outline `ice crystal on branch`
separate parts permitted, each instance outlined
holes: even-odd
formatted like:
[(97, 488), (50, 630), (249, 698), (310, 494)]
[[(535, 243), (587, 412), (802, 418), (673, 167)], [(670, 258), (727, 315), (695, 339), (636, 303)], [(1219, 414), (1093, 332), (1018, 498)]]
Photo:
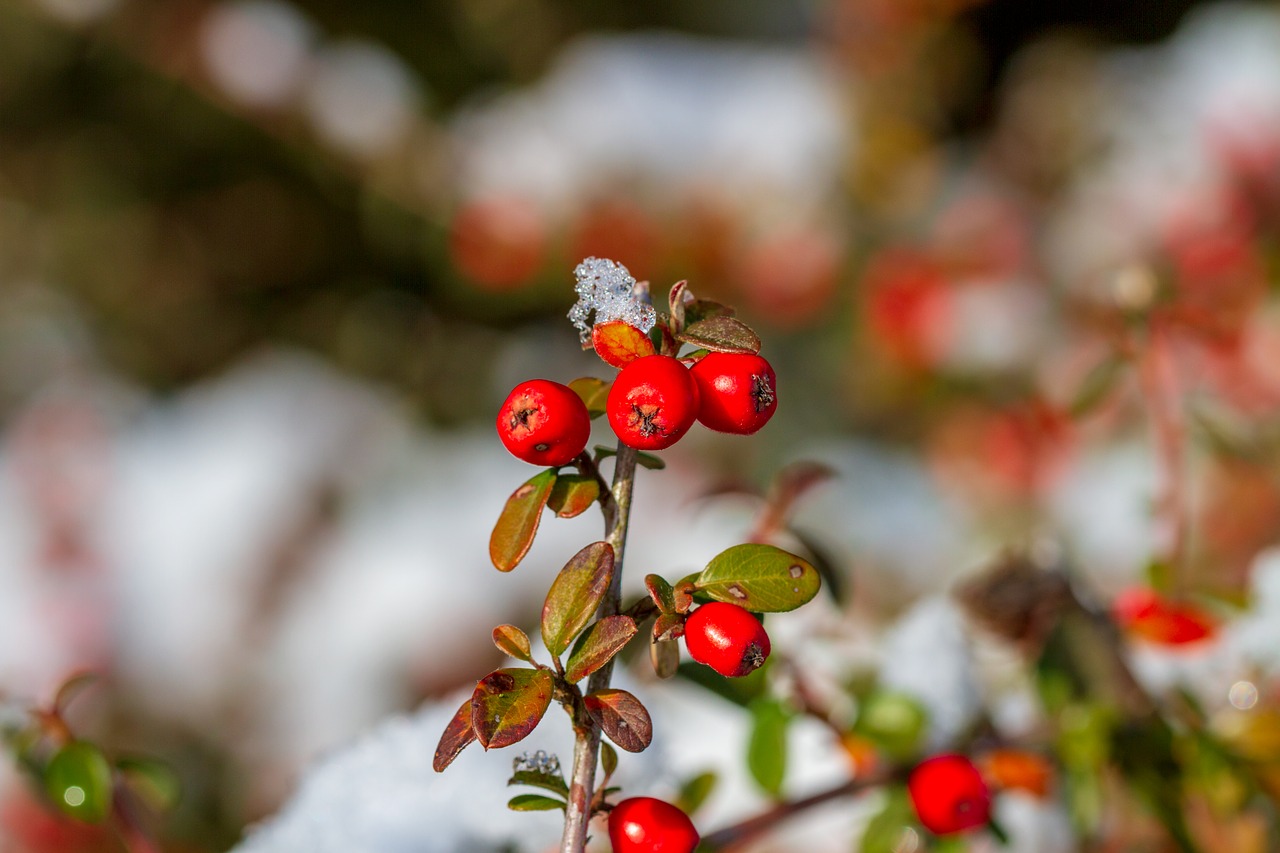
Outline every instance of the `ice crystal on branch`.
[(583, 260), (574, 271), (576, 281), (575, 290), (579, 298), (567, 316), (578, 329), (584, 345), (590, 338), (592, 325), (615, 321), (623, 321), (647, 334), (656, 322), (656, 312), (648, 300), (647, 288), (637, 282), (624, 265), (608, 259), (590, 257)]
[(513, 772), (531, 772), (553, 774), (558, 774), (561, 768), (558, 756), (550, 754), (543, 750), (538, 750), (533, 753), (526, 752), (513, 760)]

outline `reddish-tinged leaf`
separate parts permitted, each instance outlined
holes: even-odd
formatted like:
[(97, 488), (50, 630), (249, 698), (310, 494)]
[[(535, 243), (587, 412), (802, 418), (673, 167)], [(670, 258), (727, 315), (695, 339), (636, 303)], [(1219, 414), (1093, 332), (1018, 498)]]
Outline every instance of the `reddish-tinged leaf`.
[(529, 638), (520, 628), (507, 624), (493, 628), (493, 641), (499, 650), (512, 657), (528, 662), (532, 662), (531, 648)]
[(476, 737), (485, 749), (505, 747), (522, 740), (536, 727), (551, 702), (553, 690), (553, 677), (549, 671), (540, 669), (512, 668), (493, 671), (478, 683), (471, 700), (471, 722)]
[(679, 643), (674, 641), (650, 641), (650, 660), (655, 673), (659, 678), (666, 679), (676, 675), (680, 660)]
[(661, 613), (668, 613), (675, 611), (674, 590), (666, 580), (657, 574), (649, 574), (643, 579), (646, 589)]
[(595, 622), (579, 637), (566, 665), (565, 678), (569, 681), (575, 683), (601, 668), (617, 654), (638, 631), (635, 621), (624, 615), (613, 615)]
[(635, 696), (624, 690), (606, 689), (584, 696), (585, 707), (592, 718), (609, 738), (622, 749), (633, 753), (643, 751), (650, 744), (652, 736), (652, 723), (648, 712)]
[(508, 499), (491, 535), (489, 550), (492, 563), (499, 571), (509, 572), (524, 558), (532, 544), (544, 509), (557, 479), (557, 472), (551, 468), (536, 475), (517, 489)]
[(586, 546), (571, 559), (554, 580), (544, 603), (541, 621), (541, 629), (544, 642), (552, 655), (559, 656), (591, 620), (608, 589), (613, 572), (614, 556), (612, 547), (606, 542), (601, 541)]
[(688, 325), (676, 339), (695, 346), (718, 352), (743, 353), (758, 353), (761, 345), (759, 338), (749, 327), (735, 318), (724, 316), (714, 316)]
[(558, 517), (572, 518), (587, 510), (598, 498), (600, 493), (599, 484), (595, 478), (578, 475), (560, 475), (557, 480), (548, 499), (548, 507), (554, 511)]
[(686, 323), (690, 324), (714, 317), (733, 317), (736, 312), (732, 307), (712, 300), (696, 298), (691, 301), (687, 301), (685, 311)]
[(605, 380), (594, 377), (582, 377), (569, 383), (569, 387), (579, 396), (587, 407), (590, 418), (594, 419), (604, 414), (606, 410), (607, 399), (611, 384)]
[(97, 673), (90, 671), (80, 671), (67, 678), (59, 687), (53, 702), (53, 708), (60, 713), (65, 712), (71, 701), (93, 683), (98, 677)]
[(475, 740), (476, 735), (472, 725), (472, 701), (469, 697), (460, 707), (444, 731), (434, 754), (433, 767), (436, 772), (441, 772), (452, 763), (465, 747)]
[(676, 613), (665, 613), (658, 616), (653, 626), (652, 637), (654, 641), (669, 641), (679, 639), (684, 633), (684, 616)]
[(695, 581), (698, 575), (693, 575), (678, 582), (673, 588), (673, 600), (675, 608), (675, 612), (684, 614), (689, 612), (694, 602), (693, 594), (696, 590)]
[(645, 333), (623, 321), (613, 321), (594, 326), (592, 332), (593, 345), (600, 358), (612, 366), (620, 368), (637, 359), (655, 354), (656, 350), (652, 341)]
[(674, 284), (669, 293), (669, 307), (672, 330), (676, 333), (682, 331), (686, 324), (686, 306), (694, 301), (693, 293), (689, 290), (687, 281), (683, 280)]

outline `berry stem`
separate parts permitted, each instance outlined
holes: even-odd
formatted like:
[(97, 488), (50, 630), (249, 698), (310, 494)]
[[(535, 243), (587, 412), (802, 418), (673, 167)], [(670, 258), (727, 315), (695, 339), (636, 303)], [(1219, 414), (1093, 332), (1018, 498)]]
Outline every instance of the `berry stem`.
[[(601, 734), (599, 726), (585, 713), (580, 710), (575, 715), (575, 744), (561, 853), (584, 853), (591, 808)], [(621, 608), (621, 583), (624, 554), (636, 468), (637, 451), (619, 442), (610, 494), (612, 499), (601, 501), (605, 524), (605, 540), (612, 546), (614, 553), (614, 569), (609, 588), (597, 611), (597, 619), (618, 614)], [(589, 677), (586, 693), (593, 692), (609, 687), (613, 665), (611, 661)]]

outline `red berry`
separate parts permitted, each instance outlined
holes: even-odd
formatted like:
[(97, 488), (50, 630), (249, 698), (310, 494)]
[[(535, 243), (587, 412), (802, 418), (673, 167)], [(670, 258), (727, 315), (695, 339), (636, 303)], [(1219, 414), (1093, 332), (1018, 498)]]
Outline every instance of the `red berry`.
[(698, 387), (700, 399), (697, 420), (714, 431), (745, 435), (756, 433), (772, 416), (777, 407), (776, 376), (769, 362), (759, 355), (744, 353), (722, 353), (714, 352), (704, 357), (693, 366), (690, 371)]
[(735, 604), (715, 601), (700, 605), (687, 619), (684, 628), (684, 635), (689, 653), (694, 660), (709, 666), (722, 675), (729, 677), (740, 677), (750, 674), (764, 663), (771, 651), (770, 641), (762, 623), (747, 610)]
[(590, 433), (590, 418), (587, 408), (579, 396), (567, 386), (548, 380), (536, 379), (521, 383), (512, 390), (498, 413), (497, 428), (502, 443), (516, 457), (533, 464), (553, 467), (567, 464), (585, 449)]
[(915, 767), (908, 780), (908, 792), (916, 813), (924, 827), (938, 835), (948, 835), (962, 832), (987, 823), (990, 815), (990, 796), (988, 788), (976, 766), (965, 755), (945, 754), (928, 758)]
[(680, 439), (694, 423), (698, 408), (698, 388), (688, 369), (674, 357), (656, 354), (629, 362), (615, 379), (607, 400), (606, 413), (611, 426), (621, 441), (631, 447), (642, 450), (666, 449)]
[(689, 817), (677, 807), (661, 800), (648, 797), (637, 797), (624, 800), (616, 805), (609, 814), (608, 831), (613, 853), (692, 853), (700, 838)]

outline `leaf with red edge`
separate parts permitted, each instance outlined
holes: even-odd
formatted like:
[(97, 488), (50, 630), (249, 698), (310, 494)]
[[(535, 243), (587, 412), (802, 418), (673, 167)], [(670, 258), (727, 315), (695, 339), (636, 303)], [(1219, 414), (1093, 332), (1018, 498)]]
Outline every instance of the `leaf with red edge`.
[(471, 723), (476, 737), (485, 749), (505, 747), (518, 742), (531, 733), (543, 716), (552, 699), (554, 683), (553, 676), (545, 669), (511, 668), (496, 670), (479, 681), (471, 699)]
[(581, 634), (568, 660), (565, 671), (566, 680), (575, 683), (603, 667), (634, 637), (638, 629), (633, 619), (625, 615), (613, 615), (597, 621)]
[(761, 346), (760, 339), (748, 326), (735, 318), (723, 316), (716, 316), (701, 320), (686, 327), (681, 334), (676, 336), (680, 341), (717, 352), (742, 353), (758, 353)]
[(595, 478), (579, 475), (559, 475), (546, 504), (558, 517), (565, 518), (575, 517), (586, 511), (599, 497), (600, 493), (599, 481)]
[(492, 532), (489, 547), (491, 561), (499, 571), (510, 572), (526, 555), (534, 540), (542, 514), (557, 479), (557, 470), (549, 469), (536, 475), (517, 489), (508, 499)]
[(66, 678), (59, 687), (53, 702), (53, 709), (58, 713), (64, 713), (71, 701), (97, 680), (98, 674), (92, 671), (79, 671)]
[(568, 387), (576, 393), (587, 408), (590, 419), (594, 419), (604, 414), (611, 383), (596, 377), (581, 377), (570, 382)]
[(437, 772), (441, 772), (454, 761), (464, 748), (477, 738), (472, 723), (472, 702), (469, 698), (463, 702), (443, 733), (436, 749), (433, 760), (433, 769)]
[(682, 331), (686, 324), (686, 305), (694, 300), (693, 293), (689, 290), (687, 281), (683, 280), (673, 285), (669, 293), (670, 326), (674, 333)]
[(614, 555), (612, 547), (606, 542), (600, 541), (588, 545), (571, 558), (554, 580), (544, 603), (541, 620), (541, 629), (544, 642), (552, 655), (559, 656), (591, 620), (608, 589), (614, 568)]
[(593, 326), (592, 337), (595, 350), (601, 359), (612, 366), (620, 368), (637, 359), (656, 354), (656, 349), (650, 337), (635, 327), (623, 321), (613, 321)]
[(684, 633), (685, 617), (676, 613), (663, 613), (656, 618), (652, 630), (652, 638), (656, 641), (667, 641), (679, 639)]
[(674, 590), (666, 580), (657, 574), (647, 574), (644, 579), (645, 588), (661, 613), (668, 613), (675, 611)]
[(499, 650), (512, 657), (528, 662), (532, 662), (532, 655), (530, 642), (526, 633), (518, 627), (507, 624), (497, 626), (493, 630), (493, 641)]
[(607, 736), (619, 747), (633, 753), (640, 752), (649, 746), (652, 738), (652, 723), (648, 711), (636, 697), (627, 691), (616, 689), (606, 689), (585, 695), (584, 704), (589, 714)]

